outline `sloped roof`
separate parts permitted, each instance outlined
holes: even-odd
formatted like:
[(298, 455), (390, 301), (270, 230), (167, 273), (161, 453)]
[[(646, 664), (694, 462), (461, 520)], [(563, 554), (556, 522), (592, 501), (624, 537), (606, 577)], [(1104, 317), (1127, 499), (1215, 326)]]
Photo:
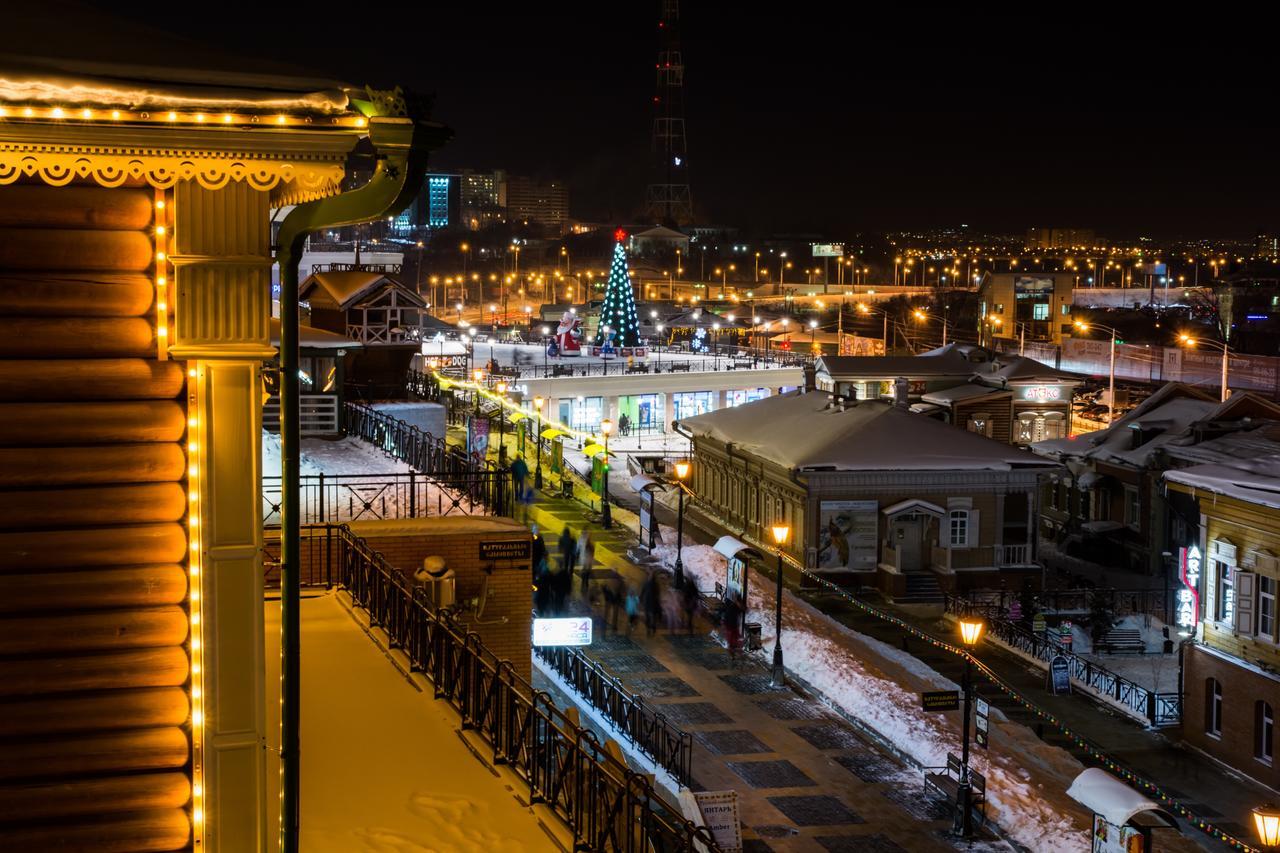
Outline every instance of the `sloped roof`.
[(1280, 509), (1280, 456), (1265, 458), (1241, 463), (1244, 467), (1210, 464), (1165, 472), (1164, 477), (1167, 481), (1234, 498), (1267, 507)]
[(901, 470), (1009, 470), (1015, 468), (1057, 467), (1055, 463), (1013, 447), (879, 401), (863, 401), (838, 409), (829, 407), (827, 394), (790, 392), (737, 407), (719, 410), (679, 421), (681, 427), (696, 437), (708, 437), (797, 470), (824, 469), (846, 471)]
[[(299, 348), (348, 349), (362, 348), (363, 344), (336, 333), (300, 324), (299, 331)], [(271, 318), (270, 323), (271, 344), (276, 347), (280, 347), (281, 329), (281, 321), (277, 318)]]
[(924, 394), (921, 399), (928, 403), (947, 405), (957, 402), (985, 397), (1001, 397), (1010, 396), (1013, 392), (980, 384), (964, 384), (950, 388)]
[(954, 349), (949, 349), (934, 355), (928, 353), (916, 356), (822, 356), (817, 364), (818, 373), (825, 372), (835, 381), (892, 377), (967, 377), (976, 373), (979, 366)]
[(1082, 377), (1050, 366), (1030, 358), (1019, 356), (1000, 356), (997, 361), (992, 363), (993, 371), (983, 374), (986, 378), (1010, 381), (1079, 382), (1083, 381)]
[(330, 300), (344, 310), (379, 287), (385, 282), (392, 282), (385, 274), (365, 271), (332, 272), (316, 273), (311, 275), (299, 285), (299, 299), (306, 300), (318, 289), (324, 292)]

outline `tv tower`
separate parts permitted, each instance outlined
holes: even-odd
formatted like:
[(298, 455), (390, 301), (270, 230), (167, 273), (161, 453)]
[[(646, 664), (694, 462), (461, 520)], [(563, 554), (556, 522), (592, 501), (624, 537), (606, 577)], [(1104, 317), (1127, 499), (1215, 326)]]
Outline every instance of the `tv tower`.
[(653, 161), (646, 196), (646, 215), (669, 227), (691, 223), (694, 219), (689, 181), (684, 113), (683, 80), (684, 69), (679, 41), (679, 0), (661, 0), (662, 12), (658, 26), (659, 48), (657, 59), (652, 140)]

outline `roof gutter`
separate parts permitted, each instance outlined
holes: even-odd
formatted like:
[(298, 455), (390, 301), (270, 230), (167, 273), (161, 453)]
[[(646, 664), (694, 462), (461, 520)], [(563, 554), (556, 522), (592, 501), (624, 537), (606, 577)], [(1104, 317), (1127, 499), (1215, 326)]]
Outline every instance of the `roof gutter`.
[(281, 521), (281, 785), (280, 850), (284, 853), (297, 853), (299, 848), (300, 612), (300, 535), (299, 494), (300, 456), (299, 380), (299, 317), (298, 288), (299, 264), (307, 234), (317, 230), (366, 222), (398, 214), (411, 203), (426, 173), (428, 152), (442, 145), (451, 135), (445, 127), (427, 120), (428, 104), (409, 103), (399, 89), (391, 92), (369, 92), (370, 100), (353, 102), (369, 118), (369, 138), (375, 148), (377, 164), (371, 181), (354, 191), (298, 205), (281, 222), (277, 250), (281, 281), (280, 406), (282, 465)]

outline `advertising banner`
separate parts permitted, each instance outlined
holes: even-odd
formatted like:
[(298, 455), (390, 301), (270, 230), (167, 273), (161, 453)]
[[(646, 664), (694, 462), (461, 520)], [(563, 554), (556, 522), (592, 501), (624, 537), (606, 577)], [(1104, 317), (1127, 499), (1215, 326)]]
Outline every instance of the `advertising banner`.
[(592, 640), (592, 617), (553, 618), (534, 618), (533, 623), (533, 646), (583, 646), (590, 645)]
[(1070, 683), (1069, 663), (1066, 657), (1062, 655), (1057, 655), (1052, 659), (1050, 667), (1050, 690), (1055, 695), (1071, 693)]
[(468, 422), (468, 454), (473, 464), (482, 465), (485, 461), (488, 452), (489, 436), (489, 418), (472, 416)]
[(981, 697), (975, 697), (975, 708), (976, 712), (975, 725), (975, 743), (982, 748), (989, 748), (989, 703)]
[(845, 333), (841, 333), (839, 343), (839, 356), (885, 356), (884, 342), (883, 338), (871, 338)]
[(552, 473), (559, 475), (563, 474), (563, 444), (561, 438), (557, 438), (552, 441), (550, 451), (550, 468)]
[(819, 540), (817, 569), (838, 569), (858, 571), (874, 571), (878, 561), (878, 501), (821, 501), (820, 505), (819, 524)]
[(705, 825), (712, 834), (714, 841), (726, 853), (740, 853), (742, 845), (740, 821), (736, 791), (696, 792), (694, 795)]

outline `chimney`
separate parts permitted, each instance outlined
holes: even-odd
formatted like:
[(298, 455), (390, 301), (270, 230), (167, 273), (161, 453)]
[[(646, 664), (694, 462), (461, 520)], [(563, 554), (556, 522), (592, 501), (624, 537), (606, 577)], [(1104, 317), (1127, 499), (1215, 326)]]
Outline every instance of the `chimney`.
[(909, 407), (909, 381), (904, 377), (899, 377), (894, 382), (894, 406), (905, 409)]
[(803, 392), (806, 393), (816, 390), (816, 368), (812, 362), (806, 362), (803, 368)]

